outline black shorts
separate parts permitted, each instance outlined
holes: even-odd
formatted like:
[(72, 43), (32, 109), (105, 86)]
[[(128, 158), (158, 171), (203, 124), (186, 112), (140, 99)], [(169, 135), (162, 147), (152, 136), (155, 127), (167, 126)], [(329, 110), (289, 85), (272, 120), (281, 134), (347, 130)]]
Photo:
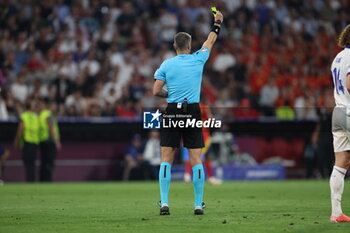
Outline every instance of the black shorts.
[[(204, 143), (202, 131), (202, 128), (192, 127), (189, 125), (191, 127), (186, 127), (186, 122), (189, 121), (193, 122), (193, 119), (197, 120), (201, 120), (201, 112), (200, 107), (198, 103), (192, 104), (188, 104), (186, 112), (183, 108), (178, 108), (177, 103), (169, 103), (162, 117), (163, 123), (161, 130), (161, 146), (166, 147), (173, 147), (177, 148), (180, 147), (181, 140), (182, 138), (183, 144), (186, 148), (204, 148)], [(185, 122), (185, 127), (179, 127), (178, 123), (181, 121)], [(175, 122), (176, 126), (173, 126)], [(164, 127), (165, 124), (168, 127)]]

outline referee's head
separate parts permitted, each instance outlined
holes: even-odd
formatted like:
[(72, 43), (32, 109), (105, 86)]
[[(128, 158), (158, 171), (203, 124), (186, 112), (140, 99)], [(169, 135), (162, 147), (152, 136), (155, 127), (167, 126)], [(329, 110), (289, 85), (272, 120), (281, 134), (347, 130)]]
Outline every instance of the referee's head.
[(190, 53), (191, 49), (191, 35), (185, 32), (178, 32), (174, 37), (174, 47), (177, 52), (184, 53)]

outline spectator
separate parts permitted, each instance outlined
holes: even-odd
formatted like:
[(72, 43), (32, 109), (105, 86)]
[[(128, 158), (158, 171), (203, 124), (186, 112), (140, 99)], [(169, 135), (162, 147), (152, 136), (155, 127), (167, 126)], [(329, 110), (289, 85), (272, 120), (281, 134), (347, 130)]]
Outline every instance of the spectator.
[(223, 124), (220, 130), (213, 132), (211, 139), (212, 146), (213, 150), (213, 153), (218, 156), (217, 160), (218, 160), (220, 164), (228, 164), (232, 159), (231, 154), (232, 156), (232, 151), (235, 147), (234, 138), (233, 134), (230, 132), (229, 125), (227, 124)]
[(153, 94), (151, 89), (146, 89), (145, 95), (141, 100), (142, 106), (145, 108), (154, 108), (156, 105), (156, 99), (154, 95)]
[(114, 90), (112, 95), (115, 102), (117, 100), (121, 97), (121, 86), (119, 82), (116, 80), (118, 80), (117, 77), (119, 77), (115, 74), (113, 74), (108, 82), (105, 83), (102, 90), (102, 94), (103, 98), (108, 98), (106, 97), (111, 96), (111, 90)]
[(158, 131), (151, 131), (149, 135), (149, 137), (146, 143), (144, 153), (144, 160), (149, 163), (152, 169), (151, 179), (155, 180), (158, 179), (158, 174), (161, 160), (160, 145), (160, 136)]
[(112, 42), (114, 37), (115, 37), (115, 25), (113, 24), (108, 23), (110, 15), (106, 15), (103, 20), (105, 20), (104, 21), (100, 30), (96, 30), (94, 33), (93, 37), (94, 41), (97, 41), (98, 48), (102, 50), (102, 51), (106, 51), (108, 49)]
[(279, 95), (279, 91), (275, 83), (275, 81), (273, 78), (269, 79), (269, 80), (267, 84), (265, 84), (261, 90), (260, 99), (260, 105), (265, 116), (273, 116), (274, 114), (274, 109), (276, 105), (276, 102)]
[(219, 94), (219, 98), (218, 99), (215, 103), (215, 107), (217, 107), (218, 108), (215, 115), (218, 117), (227, 117), (228, 112), (232, 110), (232, 108), (237, 106), (237, 102), (236, 104), (230, 97), (228, 90), (224, 90)]
[(68, 54), (67, 54), (61, 59), (63, 60), (61, 64), (59, 70), (60, 68), (60, 73), (68, 77), (72, 81), (74, 81), (77, 76), (78, 76), (79, 72), (77, 64), (74, 62), (73, 57), (72, 55)]
[(312, 90), (305, 90), (303, 95), (296, 98), (294, 107), (295, 109), (296, 117), (297, 119), (308, 120), (317, 120), (318, 118), (315, 106), (316, 106), (316, 101), (314, 97), (314, 94)]
[(45, 99), (49, 97), (49, 91), (47, 85), (42, 83), (43, 82), (39, 79), (36, 79), (30, 87), (29, 85), (29, 89), (28, 91), (29, 95), (36, 93), (40, 96), (41, 99)]
[(129, 81), (131, 78), (134, 71), (134, 65), (132, 62), (132, 58), (130, 53), (126, 53), (124, 56), (124, 62), (121, 67), (120, 65), (118, 68), (118, 81), (122, 87), (126, 86)]
[(86, 59), (87, 55), (87, 52), (83, 50), (83, 47), (81, 42), (77, 42), (77, 49), (73, 54), (73, 60), (74, 62), (79, 64), (81, 62)]
[(234, 113), (234, 117), (237, 119), (250, 119), (250, 120), (259, 118), (260, 115), (258, 111), (251, 106), (250, 100), (245, 98), (246, 99), (242, 99), (240, 104), (238, 108), (235, 109)]
[(139, 55), (138, 62), (135, 68), (136, 68), (138, 74), (144, 77), (150, 77), (153, 73), (152, 61), (150, 52), (146, 50), (144, 51), (142, 51)]
[(116, 116), (116, 107), (115, 103), (112, 103), (106, 102), (102, 112), (102, 116), (113, 117), (111, 116)]
[(64, 103), (66, 98), (72, 91), (72, 84), (67, 75), (63, 73), (59, 73), (58, 78), (57, 78), (52, 82), (52, 86), (54, 89), (56, 102), (59, 104)]
[(79, 114), (77, 110), (76, 106), (72, 105), (68, 106), (65, 109), (65, 115), (68, 117), (78, 117), (79, 115)]
[[(6, 93), (5, 98), (9, 116), (18, 116), (28, 95), (33, 95), (37, 98), (52, 98), (62, 105), (75, 87), (81, 89), (85, 98), (104, 98), (95, 93), (100, 93), (98, 82), (106, 83), (110, 77), (115, 76), (118, 84), (114, 87), (118, 103), (108, 105), (99, 103), (102, 113), (109, 112), (122, 102), (131, 100), (131, 109), (137, 111), (146, 103), (144, 99), (155, 68), (159, 66), (161, 61), (174, 56), (172, 49), (172, 31), (192, 31), (194, 50), (206, 30), (210, 30), (208, 7), (205, 1), (127, 1), (120, 3), (116, 1), (68, 1), (58, 0), (35, 5), (19, 2), (6, 6), (6, 11), (1, 16), (0, 25), (0, 84)], [(259, 94), (262, 94), (264, 86), (268, 85), (270, 77), (274, 77), (277, 88), (281, 91), (288, 87), (288, 97), (279, 96), (276, 106), (285, 106), (285, 101), (289, 101), (289, 108), (307, 105), (314, 107), (319, 103), (315, 101), (321, 94), (321, 90), (332, 84), (329, 75), (330, 57), (340, 51), (332, 40), (349, 21), (349, 1), (321, 1), (249, 0), (235, 1), (223, 0), (217, 6), (227, 12), (226, 26), (222, 30), (218, 43), (220, 53), (213, 54), (213, 59), (208, 61), (205, 73), (209, 76), (204, 79), (202, 91), (207, 95), (207, 103), (214, 105), (219, 96), (221, 102), (228, 101), (218, 94), (220, 90), (231, 93), (224, 98), (231, 98), (238, 103), (247, 98), (254, 109), (259, 107)], [(36, 80), (40, 78), (43, 91), (47, 85), (48, 95), (40, 93), (39, 97), (33, 90)], [(70, 107), (61, 113), (66, 116), (80, 114), (75, 107)], [(313, 89), (312, 97), (305, 97), (304, 90)], [(24, 84), (18, 85), (17, 76), (23, 76)], [(126, 89), (131, 93), (123, 97), (122, 88)], [(310, 111), (307, 118), (314, 117), (314, 111)], [(109, 92), (109, 88), (103, 91), (105, 97)], [(20, 91), (12, 92), (13, 85)], [(140, 79), (134, 78), (141, 75)]]
[(229, 68), (235, 65), (236, 61), (235, 57), (231, 54), (227, 48), (223, 48), (223, 50), (215, 59), (213, 65), (213, 69), (218, 72), (222, 73), (226, 71)]
[(143, 148), (142, 141), (140, 135), (135, 135), (133, 138), (131, 143), (127, 148), (125, 152), (124, 162), (125, 164), (123, 175), (123, 180), (126, 181), (132, 179), (150, 179), (152, 172), (152, 167), (150, 167), (149, 163), (144, 160), (143, 152)]
[(85, 68), (88, 70), (88, 74), (93, 77), (97, 75), (97, 74), (100, 70), (100, 63), (96, 60), (95, 59), (96, 56), (94, 51), (90, 51), (88, 54), (87, 59), (82, 61), (79, 65), (80, 70), (84, 70)]
[(133, 118), (135, 117), (135, 113), (132, 106), (133, 106), (132, 102), (128, 100), (124, 102), (121, 103), (123, 104), (119, 104), (117, 108), (117, 116), (127, 118)]
[(115, 103), (118, 99), (118, 95), (117, 95), (115, 90), (114, 88), (110, 88), (109, 91), (109, 92), (104, 98), (105, 102), (109, 104), (111, 104)]
[(160, 37), (163, 42), (171, 43), (173, 42), (173, 38), (177, 31), (178, 23), (178, 19), (176, 15), (169, 12), (168, 12), (166, 8), (162, 8), (160, 12)]
[(188, 2), (188, 6), (184, 8), (184, 18), (185, 16), (188, 20), (190, 25), (194, 25), (196, 22), (201, 13), (200, 4), (200, 0), (193, 0)]
[(75, 90), (73, 93), (66, 98), (65, 105), (66, 108), (71, 108), (69, 107), (73, 106), (75, 107), (78, 114), (85, 116), (86, 114), (87, 107), (86, 105), (86, 101), (82, 95), (82, 94), (80, 90)]
[(15, 83), (11, 86), (11, 92), (14, 97), (16, 100), (22, 102), (20, 103), (24, 103), (29, 94), (29, 90), (27, 85), (26, 85), (24, 76), (21, 74), (20, 74), (17, 79)]
[(266, 0), (257, 0), (258, 3), (255, 9), (255, 12), (258, 16), (258, 21), (260, 25), (264, 25), (268, 22), (269, 12), (270, 10), (267, 4), (266, 5)]
[(87, 116), (92, 117), (101, 117), (102, 115), (102, 109), (100, 104), (96, 103), (91, 103), (87, 109), (88, 113), (87, 111)]
[(130, 79), (129, 90), (131, 97), (131, 99), (136, 102), (140, 100), (141, 100), (144, 95), (145, 91), (145, 88), (142, 83), (141, 77), (137, 75), (134, 75), (132, 79), (131, 81)]
[(286, 19), (287, 18), (289, 13), (288, 9), (284, 0), (277, 0), (276, 2), (275, 13), (276, 11), (275, 16), (276, 18), (279, 23), (283, 23), (284, 19)]
[(117, 44), (113, 44), (111, 47), (110, 52), (110, 56), (109, 54), (110, 60), (111, 67), (112, 66), (119, 66), (119, 67), (123, 65), (124, 63), (124, 61), (123, 54), (119, 51), (118, 50)]
[[(0, 120), (6, 120), (10, 117), (9, 116), (7, 109), (6, 103), (3, 98), (1, 94), (1, 92), (0, 93)], [(1, 88), (0, 90), (1, 91)]]
[(136, 16), (134, 12), (134, 8), (131, 2), (124, 2), (122, 8), (122, 12), (120, 16), (118, 17), (116, 22), (118, 30), (119, 30), (119, 34), (121, 37), (123, 45), (124, 44), (127, 42), (127, 38), (128, 40), (131, 36), (133, 27), (136, 23)]

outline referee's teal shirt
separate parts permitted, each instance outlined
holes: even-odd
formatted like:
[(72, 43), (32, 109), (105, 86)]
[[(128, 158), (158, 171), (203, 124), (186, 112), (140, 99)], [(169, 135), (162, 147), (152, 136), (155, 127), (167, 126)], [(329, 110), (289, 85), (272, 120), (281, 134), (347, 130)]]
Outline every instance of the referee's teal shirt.
[(168, 94), (167, 103), (182, 103), (186, 97), (189, 103), (199, 103), (200, 99), (201, 83), (204, 64), (208, 60), (210, 53), (209, 49), (206, 47), (202, 47), (201, 49), (192, 54), (182, 54), (170, 59), (165, 60), (161, 65), (156, 71), (154, 75), (154, 79), (161, 80), (165, 82), (168, 90)]

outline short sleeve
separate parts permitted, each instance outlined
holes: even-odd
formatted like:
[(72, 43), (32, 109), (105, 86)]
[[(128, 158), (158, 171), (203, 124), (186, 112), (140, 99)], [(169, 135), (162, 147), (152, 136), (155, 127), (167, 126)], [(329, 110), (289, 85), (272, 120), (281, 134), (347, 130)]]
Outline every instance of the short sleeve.
[(162, 65), (156, 70), (154, 75), (154, 79), (164, 81), (164, 82), (166, 81), (165, 68), (164, 68), (165, 66), (163, 62)]
[(206, 47), (202, 47), (200, 50), (196, 51), (193, 55), (195, 56), (196, 60), (203, 61), (201, 62), (206, 62), (208, 60), (210, 53), (210, 52), (209, 48)]

